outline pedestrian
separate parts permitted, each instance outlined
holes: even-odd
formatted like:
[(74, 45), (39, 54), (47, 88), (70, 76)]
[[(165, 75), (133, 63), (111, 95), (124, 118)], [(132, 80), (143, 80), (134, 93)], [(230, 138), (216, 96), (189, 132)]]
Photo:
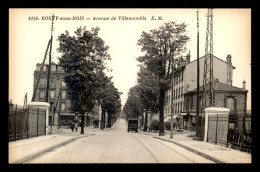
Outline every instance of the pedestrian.
[(75, 126), (74, 122), (73, 124), (72, 122), (70, 127), (72, 131), (72, 133), (73, 133)]
[(75, 129), (77, 132), (77, 121), (75, 124)]

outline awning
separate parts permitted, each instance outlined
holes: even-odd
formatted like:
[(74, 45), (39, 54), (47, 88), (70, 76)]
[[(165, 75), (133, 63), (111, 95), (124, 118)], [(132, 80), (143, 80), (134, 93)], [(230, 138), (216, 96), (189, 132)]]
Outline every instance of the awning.
[(196, 112), (188, 112), (190, 113), (184, 112), (186, 113), (181, 113), (181, 116), (186, 116), (188, 114), (191, 116), (196, 116)]
[[(164, 122), (168, 122), (169, 121), (170, 123), (171, 119), (171, 116), (166, 116), (168, 117), (164, 118)], [(176, 119), (178, 115), (173, 115), (173, 121), (176, 121)]]

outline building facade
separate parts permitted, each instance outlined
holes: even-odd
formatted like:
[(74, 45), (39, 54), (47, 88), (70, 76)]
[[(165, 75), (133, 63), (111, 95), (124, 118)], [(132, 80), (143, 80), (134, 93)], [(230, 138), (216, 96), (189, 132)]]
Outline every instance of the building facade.
[[(169, 121), (171, 117), (170, 118), (171, 112), (174, 116), (174, 119), (177, 118), (177, 120), (184, 120), (181, 116), (184, 109), (184, 94), (192, 90), (197, 88), (197, 59), (193, 61), (190, 61), (190, 54), (186, 54), (185, 60), (180, 61), (176, 66), (174, 73), (173, 84), (173, 89), (167, 90), (166, 97), (167, 97), (165, 105), (164, 113), (165, 121)], [(231, 55), (227, 55), (226, 62), (213, 55), (213, 78), (219, 80), (219, 82), (229, 85), (232, 85), (233, 75), (233, 70), (235, 68), (232, 64), (232, 59)], [(202, 86), (203, 84), (203, 80), (204, 62), (205, 56), (199, 57), (199, 64), (200, 76), (199, 85)], [(171, 97), (172, 91), (173, 90), (173, 100)], [(173, 108), (171, 111), (171, 104), (173, 104)], [(179, 115), (179, 117), (176, 116)]]
[[(213, 83), (213, 99), (214, 107), (222, 107), (230, 109), (230, 112), (239, 116), (242, 116), (246, 114), (247, 96), (248, 91), (244, 88), (246, 87), (241, 88), (235, 87), (228, 84), (225, 84), (220, 82), (216, 79)], [(182, 113), (184, 118), (183, 123), (183, 128), (188, 130), (195, 131), (196, 117), (197, 93), (197, 89), (194, 89), (184, 94), (184, 108)], [(206, 107), (204, 108), (210, 107), (209, 101), (210, 102), (209, 96), (206, 96)], [(203, 89), (202, 86), (199, 89), (201, 95)], [(201, 112), (201, 103), (199, 107), (199, 112)]]
[[(76, 113), (71, 111), (70, 109), (71, 103), (66, 94), (66, 88), (67, 90), (66, 84), (63, 80), (64, 75), (65, 77), (65, 72), (62, 66), (58, 65), (59, 64), (52, 63), (51, 68), (50, 80), (49, 95), (49, 103), (54, 105), (55, 107), (56, 105), (56, 112), (54, 116), (54, 125), (59, 125), (58, 122), (59, 121), (61, 126), (63, 125), (67, 126), (73, 119), (77, 118)], [(37, 79), (40, 77), (40, 80), (34, 101), (39, 102), (43, 102), (45, 101), (47, 82), (47, 73), (48, 65), (44, 65), (43, 68), (43, 72), (41, 76), (38, 75), (40, 75), (40, 70), (41, 64), (37, 62), (36, 66), (36, 70), (34, 72), (34, 87), (33, 87), (35, 90)], [(94, 124), (92, 123), (94, 118), (98, 118), (98, 108), (94, 108), (93, 113), (87, 114), (85, 116), (85, 126), (89, 126)], [(49, 116), (49, 125), (51, 124), (52, 120), (52, 116)], [(61, 101), (58, 100), (59, 93), (61, 90), (60, 99)], [(58, 112), (60, 112), (60, 116), (59, 117)]]

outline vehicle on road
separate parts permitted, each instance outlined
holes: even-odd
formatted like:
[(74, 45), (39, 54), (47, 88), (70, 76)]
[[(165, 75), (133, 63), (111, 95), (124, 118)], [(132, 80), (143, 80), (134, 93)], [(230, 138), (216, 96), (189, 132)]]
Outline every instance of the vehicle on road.
[(129, 133), (130, 129), (131, 131), (135, 131), (138, 132), (138, 119), (136, 118), (128, 118), (128, 129), (127, 129)]

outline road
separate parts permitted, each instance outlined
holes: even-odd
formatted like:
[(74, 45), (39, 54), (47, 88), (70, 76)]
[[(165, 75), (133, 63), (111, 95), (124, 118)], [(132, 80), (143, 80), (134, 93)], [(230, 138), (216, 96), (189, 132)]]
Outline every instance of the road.
[(153, 138), (151, 136), (145, 135), (139, 133), (131, 132), (127, 132), (127, 125), (126, 121), (121, 119), (121, 120), (117, 122), (115, 127), (109, 131), (103, 131), (95, 132), (95, 136), (81, 138), (66, 145), (25, 163), (215, 163), (198, 155), (174, 144)]

